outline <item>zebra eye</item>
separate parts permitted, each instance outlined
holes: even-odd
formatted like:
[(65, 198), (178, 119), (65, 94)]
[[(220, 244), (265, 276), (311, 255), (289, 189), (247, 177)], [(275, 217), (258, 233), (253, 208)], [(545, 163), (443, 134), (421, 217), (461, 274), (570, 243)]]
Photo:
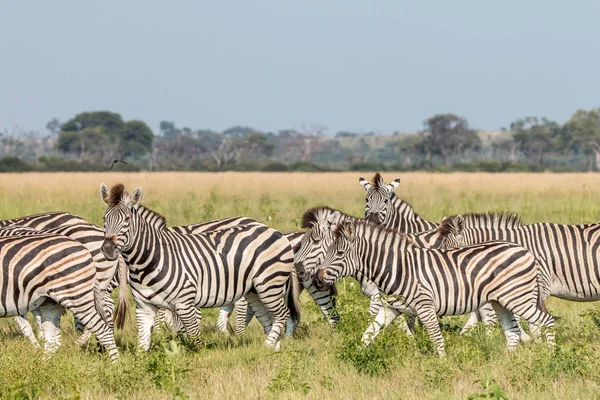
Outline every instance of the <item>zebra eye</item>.
[(340, 250), (338, 250), (337, 253), (337, 255), (343, 255), (344, 253), (344, 251)]

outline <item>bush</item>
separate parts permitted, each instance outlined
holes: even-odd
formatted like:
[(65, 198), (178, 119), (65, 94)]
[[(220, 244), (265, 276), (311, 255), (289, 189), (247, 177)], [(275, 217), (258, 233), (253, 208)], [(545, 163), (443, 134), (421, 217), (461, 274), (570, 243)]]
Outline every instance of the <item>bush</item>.
[(265, 165), (262, 169), (262, 171), (267, 172), (283, 172), (288, 171), (288, 167), (286, 164), (279, 162), (273, 162)]
[(0, 172), (25, 172), (32, 171), (34, 168), (29, 164), (16, 157), (5, 157), (0, 160)]

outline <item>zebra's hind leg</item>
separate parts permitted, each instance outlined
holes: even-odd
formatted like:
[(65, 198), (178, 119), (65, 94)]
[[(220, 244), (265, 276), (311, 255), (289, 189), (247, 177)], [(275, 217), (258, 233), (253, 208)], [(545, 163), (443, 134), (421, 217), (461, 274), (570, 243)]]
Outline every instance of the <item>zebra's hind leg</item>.
[(505, 307), (499, 303), (495, 301), (491, 301), (492, 306), (497, 314), (499, 323), (505, 334), (507, 346), (507, 350), (511, 351), (515, 350), (519, 342), (520, 332), (515, 319), (512, 311), (509, 310)]
[(41, 317), (42, 331), (45, 339), (44, 348), (44, 354), (50, 354), (56, 352), (61, 345), (60, 328), (60, 318), (65, 309), (62, 305), (51, 302), (46, 302), (39, 307), (39, 312)]
[(199, 337), (200, 335), (200, 324), (199, 311), (192, 302), (187, 302), (185, 303), (179, 303), (175, 305), (176, 313), (184, 327), (188, 338), (195, 342), (200, 343), (201, 341)]
[(365, 345), (369, 345), (380, 332), (382, 328), (386, 327), (400, 315), (400, 311), (393, 308), (386, 304), (380, 308), (373, 322), (369, 326), (364, 333), (362, 337), (362, 341)]
[(543, 329), (546, 337), (546, 342), (548, 346), (553, 347), (555, 346), (554, 328), (554, 317), (545, 311), (540, 310), (532, 304), (516, 307), (514, 312), (529, 323), (530, 328), (533, 335), (539, 335), (541, 329)]
[(26, 315), (20, 316), (13, 317), (18, 326), (21, 332), (32, 344), (36, 349), (40, 349), (41, 347), (37, 339), (36, 338), (31, 325), (28, 320)]

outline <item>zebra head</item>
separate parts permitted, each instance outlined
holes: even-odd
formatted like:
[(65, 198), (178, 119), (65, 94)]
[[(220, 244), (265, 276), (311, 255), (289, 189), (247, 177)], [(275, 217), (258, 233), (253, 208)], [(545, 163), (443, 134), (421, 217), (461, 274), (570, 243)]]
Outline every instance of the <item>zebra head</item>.
[(463, 247), (467, 245), (467, 243), (463, 235), (464, 231), (464, 218), (460, 215), (452, 217), (444, 217), (438, 229), (441, 239), (440, 249), (450, 249)]
[(345, 221), (334, 226), (333, 231), (334, 241), (328, 248), (322, 264), (313, 276), (313, 283), (318, 290), (325, 290), (329, 288), (343, 277), (351, 275), (357, 270), (358, 262), (358, 256), (355, 244), (355, 232), (356, 228), (353, 221)]
[(333, 242), (333, 235), (330, 228), (342, 217), (340, 212), (327, 207), (318, 207), (309, 209), (305, 212), (302, 218), (302, 228), (308, 229), (303, 236), (295, 255), (295, 261), (296, 269), (301, 280), (304, 281), (311, 279), (314, 272), (320, 264), (323, 259), (328, 246)]
[(109, 189), (103, 182), (100, 187), (100, 195), (101, 199), (108, 207), (104, 215), (104, 220), (105, 238), (102, 244), (101, 249), (107, 260), (116, 260), (119, 252), (128, 249), (131, 245), (132, 240), (130, 232), (131, 220), (140, 203), (142, 192), (141, 186), (137, 188), (130, 194), (127, 192), (122, 184), (118, 184)]
[(390, 206), (390, 200), (393, 195), (393, 191), (400, 185), (400, 178), (397, 178), (389, 184), (387, 186), (379, 173), (376, 173), (371, 184), (361, 176), (359, 178), (359, 182), (366, 192), (365, 219), (376, 224), (382, 224), (385, 222)]

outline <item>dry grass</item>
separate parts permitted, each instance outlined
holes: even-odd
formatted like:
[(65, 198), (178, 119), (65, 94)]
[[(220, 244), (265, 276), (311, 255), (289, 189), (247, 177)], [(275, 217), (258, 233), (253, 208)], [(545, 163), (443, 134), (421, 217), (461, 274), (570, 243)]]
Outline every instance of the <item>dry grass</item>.
[[(349, 279), (342, 286), (340, 301), (346, 322), (337, 333), (332, 332), (319, 317), (316, 307), (303, 295), (304, 313), (299, 338), (285, 341), (281, 354), (273, 354), (262, 348), (263, 334), (254, 321), (246, 337), (227, 339), (214, 332), (215, 311), (207, 309), (203, 323), (208, 349), (193, 349), (179, 339), (180, 354), (172, 359), (166, 357), (162, 346), (170, 341), (165, 334), (154, 337), (155, 348), (148, 354), (135, 354), (135, 328), (131, 318), (125, 331), (117, 335), (123, 359), (115, 367), (93, 349), (83, 352), (75, 348), (72, 321), (67, 317), (62, 351), (44, 364), (40, 357), (18, 333), (12, 320), (0, 320), (0, 337), (3, 347), (0, 357), (0, 397), (23, 398), (23, 393), (38, 390), (43, 398), (113, 398), (156, 399), (175, 396), (174, 386), (191, 398), (362, 398), (445, 399), (464, 398), (480, 389), (474, 380), (493, 378), (512, 399), (584, 399), (597, 397), (600, 381), (600, 331), (591, 318), (579, 316), (596, 305), (549, 300), (549, 310), (563, 317), (558, 323), (560, 351), (554, 355), (538, 344), (526, 346), (513, 355), (504, 354), (502, 334), (498, 330), (491, 339), (478, 332), (472, 338), (458, 337), (455, 331), (465, 317), (445, 319), (448, 359), (438, 361), (421, 331), (413, 342), (393, 328), (382, 337), (382, 355), (390, 364), (389, 371), (377, 376), (362, 375), (349, 363), (340, 358), (340, 349), (366, 327), (366, 315), (352, 317), (345, 305), (366, 304)], [(8, 218), (55, 210), (70, 211), (98, 224), (102, 219), (104, 208), (97, 191), (101, 182), (111, 185), (122, 181), (130, 191), (139, 185), (144, 188), (142, 203), (166, 215), (170, 226), (235, 215), (251, 216), (283, 231), (297, 229), (302, 212), (311, 206), (328, 205), (358, 216), (364, 213), (364, 193), (358, 183), (358, 173), (313, 174), (297, 173), (136, 173), (0, 174), (0, 218)], [(385, 173), (387, 181), (400, 175), (402, 181), (397, 193), (413, 205), (418, 213), (428, 220), (439, 221), (443, 216), (457, 213), (507, 210), (521, 213), (525, 222), (546, 221), (569, 223), (600, 222), (600, 174), (473, 174)]]

